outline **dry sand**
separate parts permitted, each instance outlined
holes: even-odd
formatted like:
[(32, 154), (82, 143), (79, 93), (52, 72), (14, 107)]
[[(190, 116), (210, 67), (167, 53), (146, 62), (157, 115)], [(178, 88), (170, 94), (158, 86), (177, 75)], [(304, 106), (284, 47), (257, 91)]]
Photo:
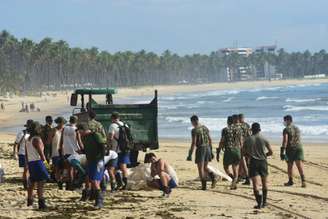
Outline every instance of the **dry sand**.
[[(197, 169), (193, 162), (189, 162), (185, 160), (189, 144), (188, 142), (173, 140), (161, 140), (161, 148), (156, 153), (175, 167), (180, 179), (180, 185), (168, 199), (162, 198), (160, 191), (134, 191), (120, 192), (113, 195), (107, 194), (105, 200), (105, 207), (101, 210), (96, 210), (92, 207), (92, 203), (82, 203), (78, 201), (80, 196), (80, 192), (69, 192), (57, 190), (54, 184), (47, 184), (45, 194), (50, 210), (43, 212), (36, 210), (37, 206), (31, 207), (26, 207), (26, 194), (20, 183), (20, 171), (17, 166), (17, 162), (11, 159), (11, 149), (6, 142), (11, 142), (15, 136), (1, 135), (0, 156), (0, 163), (5, 167), (6, 175), (6, 182), (0, 185), (0, 218), (131, 218), (166, 218), (170, 219), (183, 218), (282, 218), (328, 218), (328, 212), (326, 207), (328, 202), (328, 149), (326, 145), (305, 145), (305, 158), (313, 163), (305, 162), (305, 170), (308, 181), (308, 188), (300, 188), (300, 179), (295, 179), (296, 185), (290, 188), (282, 186), (287, 179), (285, 172), (286, 164), (280, 161), (278, 153), (279, 147), (274, 146), (275, 155), (269, 160), (270, 166), (270, 172), (269, 206), (262, 210), (253, 210), (254, 202), (251, 186), (239, 186), (236, 191), (229, 190), (229, 183), (222, 181), (218, 183), (217, 188), (206, 191), (199, 190), (200, 183), (194, 180), (197, 176)], [(223, 164), (214, 161), (210, 164), (221, 169)]]
[[(6, 182), (0, 185), (0, 218), (146, 218), (166, 218), (170, 219), (183, 218), (306, 218), (328, 218), (328, 211), (326, 207), (328, 203), (328, 146), (321, 144), (305, 144), (305, 157), (309, 162), (305, 162), (305, 171), (309, 186), (305, 189), (300, 187), (300, 180), (296, 179), (296, 185), (290, 189), (282, 186), (287, 179), (285, 163), (279, 160), (279, 146), (275, 146), (275, 156), (269, 160), (270, 166), (270, 176), (269, 207), (262, 210), (256, 210), (252, 209), (255, 203), (250, 186), (241, 186), (235, 191), (230, 191), (228, 182), (220, 182), (217, 187), (208, 191), (199, 191), (200, 183), (194, 180), (197, 176), (197, 169), (193, 162), (185, 162), (189, 143), (182, 140), (175, 140), (161, 139), (160, 148), (157, 152), (159, 156), (165, 159), (175, 167), (181, 182), (180, 188), (174, 190), (172, 196), (168, 199), (160, 198), (160, 191), (129, 191), (106, 196), (104, 209), (98, 211), (94, 210), (91, 203), (79, 203), (80, 192), (58, 191), (54, 184), (47, 184), (45, 194), (50, 209), (44, 213), (26, 206), (26, 193), (22, 188), (20, 181), (21, 170), (18, 168), (17, 161), (11, 159), (12, 148), (8, 144), (14, 142), (15, 133), (4, 133), (5, 127), (24, 124), (27, 118), (39, 119), (48, 114), (57, 115), (62, 112), (71, 110), (68, 105), (66, 92), (60, 92), (53, 96), (41, 97), (15, 97), (5, 102), (6, 106), (5, 112), (0, 112), (0, 164), (5, 167), (6, 177)], [(153, 89), (158, 89), (160, 94), (174, 95), (175, 93), (195, 91), (205, 91), (223, 89), (243, 89), (274, 86), (281, 86), (303, 84), (328, 83), (327, 79), (305, 81), (301, 80), (261, 82), (222, 83), (202, 85), (155, 86), (137, 88), (124, 88), (119, 90), (118, 98), (130, 96), (152, 95)], [(42, 112), (18, 113), (22, 101), (28, 103), (35, 102)], [(222, 168), (222, 163), (212, 162), (212, 166)], [(142, 160), (143, 156), (138, 157)]]

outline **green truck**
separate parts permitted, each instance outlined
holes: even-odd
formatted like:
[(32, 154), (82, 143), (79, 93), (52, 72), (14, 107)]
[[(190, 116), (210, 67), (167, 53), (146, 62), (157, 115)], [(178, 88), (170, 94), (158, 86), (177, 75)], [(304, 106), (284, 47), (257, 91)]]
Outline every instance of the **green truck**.
[[(97, 115), (96, 120), (102, 123), (106, 132), (111, 123), (111, 116), (112, 112), (119, 112), (122, 121), (126, 123), (130, 127), (134, 142), (134, 148), (131, 152), (131, 166), (136, 166), (137, 162), (138, 152), (141, 150), (145, 151), (148, 149), (159, 149), (158, 134), (158, 124), (157, 120), (158, 116), (158, 95), (156, 89), (155, 92), (154, 97), (148, 104), (114, 104), (113, 95), (117, 93), (116, 89), (110, 88), (101, 88), (96, 89), (87, 88), (85, 89), (78, 89), (74, 91), (71, 96), (71, 106), (74, 106), (73, 115), (76, 115), (79, 119), (79, 123), (85, 123), (89, 120), (88, 113), (89, 110), (93, 110)], [(93, 97), (96, 95), (103, 95), (104, 97), (103, 103), (97, 103)], [(78, 106), (79, 98), (81, 104)]]

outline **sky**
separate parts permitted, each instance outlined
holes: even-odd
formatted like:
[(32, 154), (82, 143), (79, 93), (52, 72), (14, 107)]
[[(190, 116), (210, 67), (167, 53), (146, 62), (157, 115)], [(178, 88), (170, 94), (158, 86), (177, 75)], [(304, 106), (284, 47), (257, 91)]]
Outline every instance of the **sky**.
[(95, 47), (109, 52), (126, 51), (139, 51), (143, 49), (160, 54), (167, 49), (180, 55), (196, 53), (207, 54), (221, 48), (235, 46), (256, 48), (257, 46), (277, 44), (278, 48), (283, 48), (289, 51), (303, 51), (308, 49), (313, 52), (323, 49), (328, 50), (328, 0), (187, 0), (0, 0), (0, 30), (6, 30), (20, 39), (26, 37), (38, 42), (45, 37), (49, 37), (55, 40), (66, 40), (71, 46), (86, 48)]

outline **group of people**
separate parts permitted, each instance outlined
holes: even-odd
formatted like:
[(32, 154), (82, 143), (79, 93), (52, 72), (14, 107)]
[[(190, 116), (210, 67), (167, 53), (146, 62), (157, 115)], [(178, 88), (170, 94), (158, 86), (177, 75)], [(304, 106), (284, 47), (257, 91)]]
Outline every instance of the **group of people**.
[[(106, 133), (102, 124), (95, 120), (96, 116), (96, 112), (88, 111), (89, 119), (87, 123), (79, 123), (77, 116), (71, 116), (68, 123), (63, 117), (59, 117), (54, 120), (56, 125), (53, 127), (53, 120), (51, 116), (46, 116), (46, 125), (40, 125), (39, 122), (29, 120), (26, 122), (25, 129), (17, 134), (14, 150), (14, 155), (18, 154), (19, 167), (24, 168), (23, 175), (23, 185), (27, 192), (27, 206), (33, 206), (33, 195), (34, 187), (37, 186), (38, 203), (39, 209), (44, 209), (47, 207), (43, 194), (44, 182), (56, 182), (59, 189), (63, 189), (64, 183), (67, 190), (73, 190), (77, 188), (83, 188), (81, 197), (81, 201), (94, 201), (95, 208), (102, 208), (107, 184), (110, 182), (111, 192), (127, 189), (128, 183), (128, 166), (130, 163), (129, 135), (129, 129), (128, 125), (121, 121), (119, 113), (115, 112), (111, 115), (111, 123)], [(148, 185), (159, 189), (163, 192), (163, 196), (168, 196), (177, 185), (169, 171), (167, 162), (162, 159), (156, 157), (155, 153), (148, 153), (145, 157), (145, 163), (151, 163), (150, 169), (153, 180), (148, 182)]]
[[(220, 143), (216, 150), (216, 159), (219, 163), (221, 151), (224, 151), (223, 164), (224, 169), (227, 175), (231, 177), (232, 181), (230, 189), (235, 190), (239, 181), (243, 178), (245, 179), (244, 185), (249, 185), (251, 177), (254, 194), (257, 204), (254, 208), (261, 208), (266, 206), (267, 202), (268, 184), (267, 185), (268, 169), (267, 157), (272, 156), (273, 152), (272, 148), (269, 142), (261, 133), (261, 127), (259, 123), (253, 123), (251, 126), (244, 121), (244, 114), (228, 116), (227, 121), (227, 126), (222, 129)], [(190, 119), (193, 127), (191, 132), (192, 140), (191, 146), (187, 158), (191, 162), (193, 153), (195, 150), (195, 162), (197, 165), (202, 186), (202, 190), (207, 190), (206, 182), (209, 177), (212, 181), (212, 187), (215, 187), (216, 181), (213, 173), (208, 167), (208, 163), (214, 159), (212, 144), (212, 139), (208, 128), (199, 122), (198, 116), (194, 115)], [(288, 182), (283, 185), (290, 186), (294, 185), (293, 178), (293, 168), (295, 162), (302, 180), (302, 187), (306, 187), (306, 183), (304, 175), (303, 166), (304, 155), (300, 135), (300, 129), (293, 124), (293, 119), (291, 115), (286, 115), (283, 119), (284, 125), (282, 146), (280, 152), (280, 158), (287, 162), (288, 170)], [(259, 192), (262, 185), (262, 193)]]

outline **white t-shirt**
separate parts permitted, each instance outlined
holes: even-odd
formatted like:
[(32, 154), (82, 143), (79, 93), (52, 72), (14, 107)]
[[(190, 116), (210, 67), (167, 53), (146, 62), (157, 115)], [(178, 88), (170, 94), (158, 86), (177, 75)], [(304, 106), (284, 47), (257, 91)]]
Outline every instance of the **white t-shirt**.
[(59, 156), (59, 152), (58, 151), (60, 144), (61, 137), (62, 133), (62, 130), (57, 130), (59, 129), (55, 128), (55, 134), (52, 140), (52, 156), (51, 156), (52, 158), (55, 157)]
[(119, 141), (115, 140), (119, 138), (119, 125), (122, 126), (124, 125), (124, 123), (120, 121), (116, 122), (119, 124), (113, 123), (109, 126), (108, 133), (113, 133), (114, 131), (114, 137), (112, 141), (112, 150), (117, 151), (115, 152), (120, 153), (120, 150), (118, 146), (118, 142)]
[(30, 135), (26, 133), (24, 137), (24, 132), (22, 131), (18, 133), (16, 137), (15, 143), (18, 144), (19, 144), (19, 148), (18, 153), (20, 155), (25, 155), (25, 148), (26, 142), (27, 142)]
[(104, 158), (104, 163), (107, 164), (110, 160), (114, 160), (118, 158), (118, 155), (115, 151), (111, 150), (110, 149), (108, 156), (107, 154)]
[(79, 148), (78, 144), (76, 131), (77, 129), (75, 125), (69, 125), (64, 127), (63, 136), (63, 155), (67, 155), (69, 154), (71, 155), (76, 153), (76, 152)]

